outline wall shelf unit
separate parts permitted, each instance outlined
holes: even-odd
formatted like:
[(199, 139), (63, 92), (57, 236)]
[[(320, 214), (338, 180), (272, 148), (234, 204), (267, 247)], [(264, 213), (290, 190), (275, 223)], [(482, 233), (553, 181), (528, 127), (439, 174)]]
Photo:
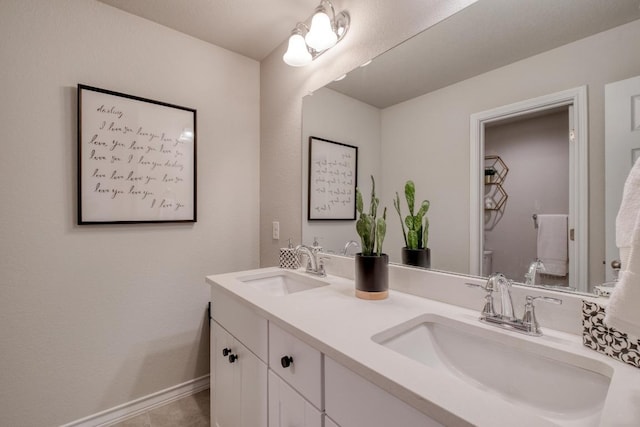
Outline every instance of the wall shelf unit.
[(487, 211), (502, 211), (508, 198), (508, 195), (502, 185), (508, 173), (509, 169), (508, 167), (500, 157), (496, 155), (485, 156), (484, 167), (485, 185), (484, 208)]

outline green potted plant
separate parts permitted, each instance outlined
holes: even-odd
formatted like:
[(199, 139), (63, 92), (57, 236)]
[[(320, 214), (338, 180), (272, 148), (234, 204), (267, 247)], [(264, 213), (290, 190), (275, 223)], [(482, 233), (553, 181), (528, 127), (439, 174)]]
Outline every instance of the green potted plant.
[(379, 201), (375, 194), (375, 182), (373, 176), (371, 176), (372, 185), (371, 200), (369, 211), (365, 213), (363, 200), (361, 192), (356, 187), (356, 207), (359, 217), (356, 223), (356, 229), (361, 241), (362, 252), (355, 254), (355, 270), (356, 296), (363, 299), (378, 300), (388, 298), (388, 255), (381, 252), (386, 232), (386, 206), (381, 217), (377, 217)]
[(397, 191), (394, 201), (394, 206), (400, 218), (405, 245), (402, 249), (402, 260), (403, 264), (428, 268), (430, 267), (430, 249), (428, 248), (429, 226), (429, 221), (426, 215), (431, 203), (426, 199), (421, 203), (418, 211), (414, 215), (415, 199), (415, 184), (410, 180), (405, 183), (405, 196), (410, 214), (403, 218), (400, 206), (400, 198)]

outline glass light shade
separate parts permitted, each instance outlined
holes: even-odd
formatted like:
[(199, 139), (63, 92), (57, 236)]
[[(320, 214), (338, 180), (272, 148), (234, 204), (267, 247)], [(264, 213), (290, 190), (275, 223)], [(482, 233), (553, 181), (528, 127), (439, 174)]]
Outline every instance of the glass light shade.
[(306, 34), (305, 39), (307, 45), (319, 52), (327, 49), (333, 46), (337, 43), (337, 36), (333, 29), (329, 16), (325, 13), (320, 11), (313, 16), (309, 32)]
[(283, 56), (283, 60), (287, 65), (298, 67), (307, 65), (312, 61), (312, 57), (308, 50), (303, 37), (299, 34), (294, 34), (290, 36), (287, 50)]

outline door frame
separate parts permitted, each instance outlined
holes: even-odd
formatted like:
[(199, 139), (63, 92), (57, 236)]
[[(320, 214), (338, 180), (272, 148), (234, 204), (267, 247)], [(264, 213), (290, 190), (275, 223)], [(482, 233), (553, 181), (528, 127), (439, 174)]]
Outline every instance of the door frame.
[(472, 114), (470, 118), (470, 249), (469, 268), (470, 274), (480, 275), (482, 263), (484, 240), (483, 208), (484, 182), (482, 175), (484, 164), (485, 126), (490, 123), (564, 106), (569, 106), (569, 124), (573, 123), (573, 134), (570, 138), (570, 162), (573, 166), (570, 172), (570, 188), (574, 189), (569, 205), (570, 219), (569, 228), (575, 230), (574, 256), (570, 258), (569, 271), (571, 285), (580, 291), (587, 292), (589, 287), (588, 278), (588, 115), (587, 86), (581, 86), (575, 88), (519, 102)]

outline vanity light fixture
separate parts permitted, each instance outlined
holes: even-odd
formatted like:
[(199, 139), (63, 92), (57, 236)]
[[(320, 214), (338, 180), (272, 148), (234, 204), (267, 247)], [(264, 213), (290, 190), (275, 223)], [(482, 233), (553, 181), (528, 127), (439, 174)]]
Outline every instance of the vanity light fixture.
[(285, 63), (291, 66), (298, 67), (307, 65), (312, 62), (312, 55), (309, 51), (305, 42), (305, 40), (299, 28), (302, 24), (297, 24), (295, 29), (293, 30), (288, 42), (288, 48), (283, 57)]
[(310, 26), (303, 22), (297, 23), (289, 39), (287, 50), (283, 56), (283, 61), (290, 66), (298, 67), (307, 65), (324, 52), (340, 41), (348, 31), (350, 20), (349, 14), (345, 11), (336, 14), (332, 3), (328, 0), (321, 0), (320, 4), (315, 10)]

